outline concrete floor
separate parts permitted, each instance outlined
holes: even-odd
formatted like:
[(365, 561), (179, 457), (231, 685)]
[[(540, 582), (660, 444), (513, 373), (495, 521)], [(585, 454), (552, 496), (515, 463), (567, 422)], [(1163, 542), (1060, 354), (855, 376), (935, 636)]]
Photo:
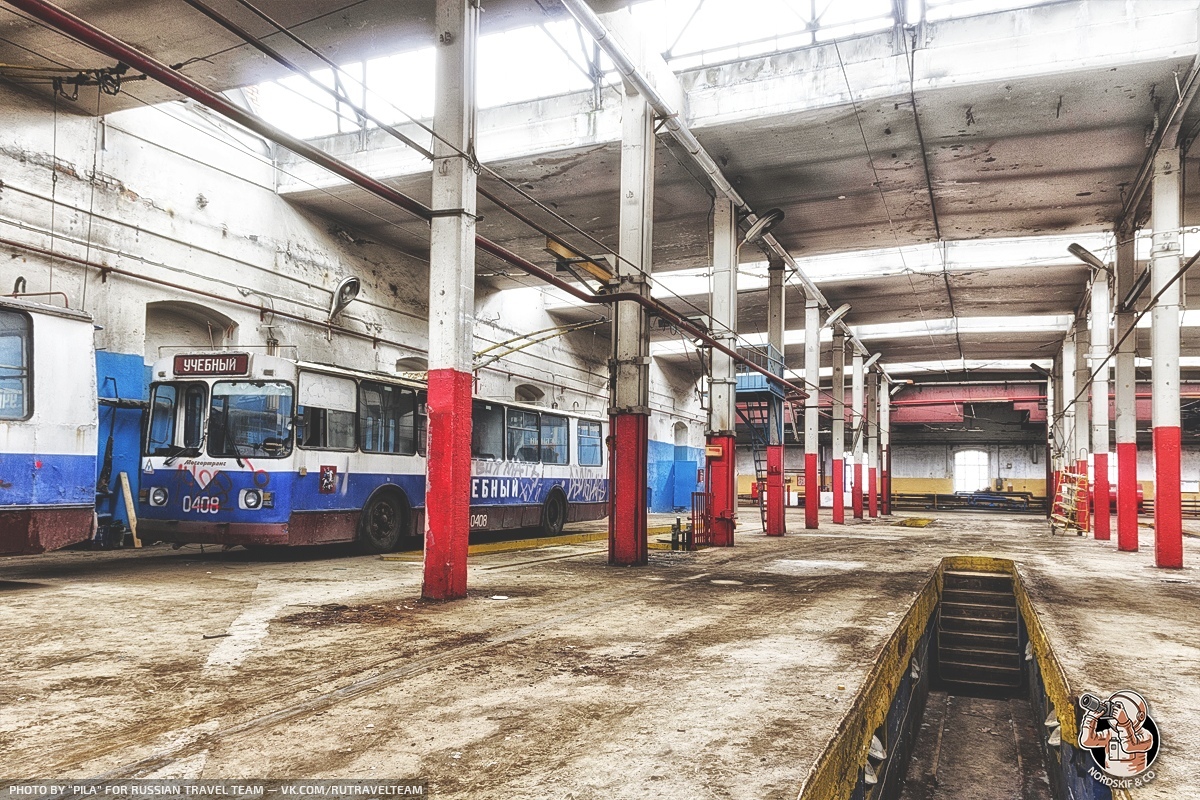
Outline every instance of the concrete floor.
[(781, 540), (744, 530), (735, 548), (687, 554), (652, 550), (647, 568), (609, 568), (603, 542), (475, 556), (470, 566), (470, 598), (444, 606), (419, 602), (420, 564), (329, 550), (264, 560), (247, 552), (157, 548), (105, 553), (71, 552), (0, 560), (0, 651), (6, 654), (0, 693), (0, 773), (5, 777), (426, 777), (439, 797), (532, 797), (793, 798), (915, 592), (944, 554), (984, 553), (1015, 559), (1075, 691), (1137, 688), (1149, 699), (1163, 738), (1157, 781), (1135, 798), (1180, 797), (1200, 794), (1195, 755), (1200, 747), (1200, 546), (1189, 538), (1182, 572), (1153, 569), (1152, 532), (1143, 530), (1142, 552), (1120, 555), (1110, 543), (1052, 536), (1040, 517), (952, 513), (925, 528), (895, 527), (889, 519), (804, 532), (798, 514)]

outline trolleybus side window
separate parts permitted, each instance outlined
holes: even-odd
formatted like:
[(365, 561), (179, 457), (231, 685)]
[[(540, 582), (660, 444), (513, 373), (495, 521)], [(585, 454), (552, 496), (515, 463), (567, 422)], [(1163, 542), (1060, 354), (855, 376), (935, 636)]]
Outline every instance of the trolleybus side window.
[(302, 448), (311, 449), (346, 450), (352, 451), (356, 449), (355, 413), (321, 408), (313, 406), (301, 406), (299, 410), (300, 438), (299, 443)]
[(602, 447), (601, 424), (597, 422), (587, 422), (580, 420), (578, 424), (578, 461), (581, 466), (600, 466), (602, 462)]
[(508, 459), (523, 462), (539, 462), (539, 415), (534, 412), (529, 412), (518, 409), (508, 408), (507, 413), (508, 447), (507, 452)]
[(427, 453), (428, 418), (427, 415), (427, 393), (423, 391), (417, 393), (416, 436), (417, 450), (418, 454), (424, 457)]
[(298, 408), (298, 443), (302, 448), (353, 451), (357, 446), (356, 424), (357, 418), (356, 406), (357, 384), (351, 379), (303, 370), (299, 375)]
[(565, 465), (569, 463), (569, 424), (567, 418), (553, 415), (541, 414), (541, 463), (556, 465)]
[(23, 420), (32, 414), (32, 393), (30, 383), (30, 358), (32, 331), (31, 319), (23, 313), (11, 311), (0, 311), (0, 420)]
[(505, 407), (495, 404), (476, 400), (473, 404), (472, 437), (472, 457), (484, 460), (501, 460), (504, 456)]
[(153, 389), (153, 398), (151, 402), (151, 415), (148, 430), (146, 450), (148, 455), (170, 455), (175, 441), (175, 427), (176, 405), (178, 391), (175, 385), (168, 384), (156, 384)]
[(416, 451), (416, 392), (407, 388), (363, 380), (359, 390), (359, 411), (360, 445), (363, 451), (368, 452), (413, 455)]
[(282, 458), (290, 454), (292, 448), (293, 388), (289, 383), (256, 381), (224, 381), (213, 384), (209, 429), (209, 455), (242, 459), (250, 457)]

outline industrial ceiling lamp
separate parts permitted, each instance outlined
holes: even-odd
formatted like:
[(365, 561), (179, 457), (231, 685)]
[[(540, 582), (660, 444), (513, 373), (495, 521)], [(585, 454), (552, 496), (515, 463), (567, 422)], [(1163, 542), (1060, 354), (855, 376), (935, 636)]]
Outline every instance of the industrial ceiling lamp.
[(1108, 269), (1102, 260), (1085, 248), (1075, 242), (1068, 246), (1068, 251), (1074, 256), (1083, 262), (1096, 269), (1103, 270)]
[(759, 241), (771, 231), (784, 217), (784, 213), (779, 207), (766, 212), (757, 219), (746, 232), (743, 243), (753, 243)]
[(825, 327), (831, 327), (845, 316), (851, 309), (850, 304), (843, 304), (835, 310), (831, 312), (825, 322)]
[(863, 370), (868, 369), (877, 362), (880, 358), (882, 354), (878, 352), (866, 359), (863, 365)]
[(361, 282), (359, 278), (352, 276), (348, 276), (340, 281), (333, 293), (328, 318), (330, 322), (352, 302), (356, 299), (361, 288)]

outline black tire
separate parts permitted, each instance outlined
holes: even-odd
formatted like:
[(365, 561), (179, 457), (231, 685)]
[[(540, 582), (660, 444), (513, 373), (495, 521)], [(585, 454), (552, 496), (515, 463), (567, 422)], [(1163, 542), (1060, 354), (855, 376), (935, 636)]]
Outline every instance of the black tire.
[(408, 517), (407, 506), (399, 496), (392, 492), (381, 492), (370, 499), (361, 514), (358, 533), (358, 545), (365, 552), (375, 554), (390, 552), (396, 549), (407, 532)]
[(560, 491), (552, 491), (543, 507), (541, 529), (542, 533), (547, 536), (557, 536), (561, 534), (567, 518), (567, 501)]

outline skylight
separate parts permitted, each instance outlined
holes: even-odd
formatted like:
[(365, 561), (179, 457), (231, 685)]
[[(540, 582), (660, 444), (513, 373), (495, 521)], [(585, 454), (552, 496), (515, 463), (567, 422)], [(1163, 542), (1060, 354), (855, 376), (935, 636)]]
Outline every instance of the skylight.
[[(889, 29), (896, 24), (891, 0), (645, 0), (630, 5), (631, 15), (651, 46), (660, 52), (675, 71), (756, 56)], [(605, 55), (593, 64), (594, 51), (591, 40), (579, 32), (572, 18), (547, 18), (542, 24), (480, 36), (477, 99), (481, 109), (591, 89), (596, 75), (602, 86), (613, 87), (619, 80)], [(432, 117), (434, 92), (434, 49), (430, 47), (343, 66), (342, 86), (350, 100), (388, 124)], [(292, 76), (256, 86), (249, 93), (261, 116), (295, 136), (311, 138), (370, 127), (347, 106), (337, 102), (302, 76)], [(1033, 5), (1029, 0), (907, 0), (906, 21), (941, 19)], [(328, 69), (312, 73), (322, 84), (333, 87), (333, 77)]]

